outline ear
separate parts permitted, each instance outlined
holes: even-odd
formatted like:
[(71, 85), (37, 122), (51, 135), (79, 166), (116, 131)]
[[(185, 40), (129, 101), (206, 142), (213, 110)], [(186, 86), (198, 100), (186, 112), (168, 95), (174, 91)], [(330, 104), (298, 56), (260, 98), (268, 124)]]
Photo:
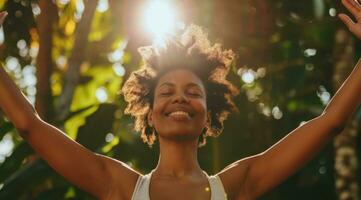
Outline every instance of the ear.
[(151, 127), (153, 127), (152, 114), (152, 110), (150, 109), (149, 113), (148, 111), (147, 119), (148, 125)]

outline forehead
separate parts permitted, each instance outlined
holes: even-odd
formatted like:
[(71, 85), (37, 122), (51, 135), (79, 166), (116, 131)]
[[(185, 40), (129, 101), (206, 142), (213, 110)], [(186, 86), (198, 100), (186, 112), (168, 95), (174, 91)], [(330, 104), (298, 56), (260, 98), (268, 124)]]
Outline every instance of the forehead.
[(164, 85), (164, 83), (172, 83), (169, 85), (174, 85), (185, 86), (190, 85), (197, 86), (203, 89), (204, 89), (204, 86), (201, 79), (193, 72), (189, 70), (185, 69), (177, 69), (164, 73), (159, 79), (156, 88), (157, 88), (160, 86)]

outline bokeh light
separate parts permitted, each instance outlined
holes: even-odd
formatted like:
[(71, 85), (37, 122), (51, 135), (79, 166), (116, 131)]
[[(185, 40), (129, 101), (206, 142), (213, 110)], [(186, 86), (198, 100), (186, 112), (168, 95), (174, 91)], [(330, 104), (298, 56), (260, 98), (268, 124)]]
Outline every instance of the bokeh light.
[(337, 13), (337, 12), (335, 8), (330, 8), (329, 11), (329, 15), (333, 17), (335, 17)]
[(308, 48), (310, 49), (306, 49), (304, 52), (305, 57), (308, 57), (315, 56), (317, 52), (317, 50), (313, 48)]
[(251, 83), (255, 80), (254, 73), (253, 75), (252, 71), (248, 71), (244, 73), (243, 73), (241, 77), (244, 82), (247, 83)]
[(99, 12), (104, 12), (108, 10), (109, 6), (108, 0), (99, 0), (97, 8), (98, 13)]
[(329, 92), (327, 91), (325, 87), (321, 85), (320, 87), (319, 85), (319, 88), (317, 92), (317, 95), (321, 101), (323, 105), (327, 105), (329, 102), (331, 98), (331, 96)]
[(114, 71), (116, 75), (120, 76), (124, 76), (125, 74), (125, 70), (123, 66), (119, 63), (115, 63), (114, 65), (113, 63), (113, 67), (112, 65)]
[(12, 137), (10, 133), (7, 133), (0, 142), (0, 163), (3, 163), (6, 157), (10, 155), (11, 155), (12, 152), (14, 147), (14, 143), (12, 139)]
[(105, 87), (101, 87), (96, 90), (96, 95), (95, 93), (97, 100), (101, 103), (103, 103), (107, 101), (108, 97), (107, 91)]

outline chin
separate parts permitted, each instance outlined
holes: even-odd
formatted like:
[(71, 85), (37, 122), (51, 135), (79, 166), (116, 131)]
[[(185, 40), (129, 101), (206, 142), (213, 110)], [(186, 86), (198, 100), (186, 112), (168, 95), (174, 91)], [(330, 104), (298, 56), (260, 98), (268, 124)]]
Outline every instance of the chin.
[(165, 134), (159, 135), (163, 138), (171, 140), (184, 141), (186, 141), (197, 140), (197, 142), (200, 135), (198, 134), (192, 133), (188, 131), (182, 131), (179, 130), (175, 131), (171, 131)]

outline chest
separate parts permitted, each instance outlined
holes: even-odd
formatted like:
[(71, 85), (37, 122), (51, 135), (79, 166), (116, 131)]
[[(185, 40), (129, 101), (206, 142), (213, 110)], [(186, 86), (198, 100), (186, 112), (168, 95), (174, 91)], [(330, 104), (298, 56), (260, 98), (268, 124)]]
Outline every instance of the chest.
[(185, 200), (183, 199), (192, 200), (211, 200), (211, 189), (208, 181), (204, 181), (197, 183), (182, 182), (168, 181), (152, 181), (149, 188), (149, 192), (150, 200), (170, 200), (168, 199), (177, 200)]

